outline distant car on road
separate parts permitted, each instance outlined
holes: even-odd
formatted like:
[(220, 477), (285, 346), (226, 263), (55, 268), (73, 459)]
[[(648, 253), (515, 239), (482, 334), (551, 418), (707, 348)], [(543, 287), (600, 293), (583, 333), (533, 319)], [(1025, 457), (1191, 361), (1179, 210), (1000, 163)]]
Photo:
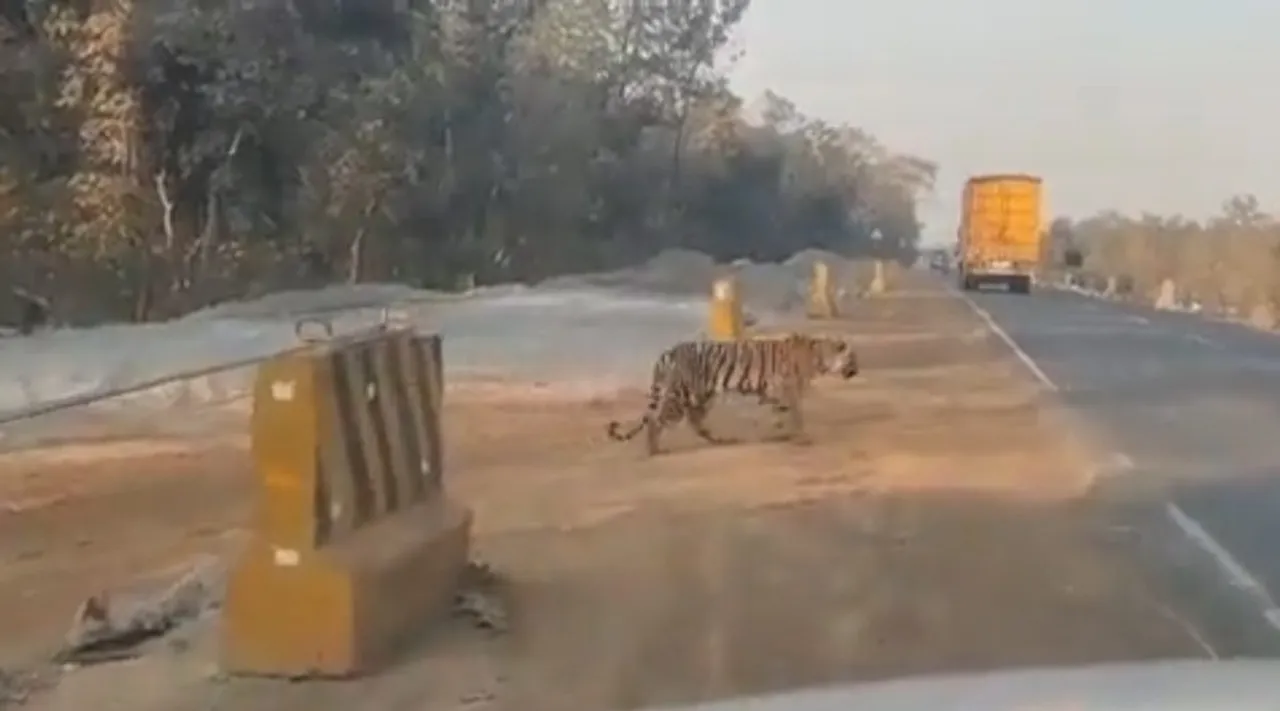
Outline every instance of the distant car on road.
[(930, 260), (930, 268), (945, 274), (949, 273), (951, 266), (951, 260), (945, 251), (941, 250), (932, 253)]

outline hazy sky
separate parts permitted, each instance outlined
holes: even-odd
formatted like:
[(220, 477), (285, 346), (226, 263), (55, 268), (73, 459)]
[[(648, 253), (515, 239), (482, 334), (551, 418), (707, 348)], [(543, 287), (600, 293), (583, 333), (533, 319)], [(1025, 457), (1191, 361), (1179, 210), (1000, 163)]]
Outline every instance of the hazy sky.
[(1179, 212), (1196, 218), (1212, 212), (1232, 193), (1253, 191), (1267, 208), (1280, 209), (1280, 0), (756, 0), (736, 41), (745, 54), (733, 71), (736, 90), (751, 99), (769, 87), (793, 100), (808, 115), (862, 126), (894, 149), (916, 153), (941, 165), (937, 196), (922, 209), (928, 242), (954, 235), (960, 188), (967, 175), (985, 172), (1031, 172), (1045, 177), (1049, 214), (1087, 214), (1110, 206), (1127, 211)]

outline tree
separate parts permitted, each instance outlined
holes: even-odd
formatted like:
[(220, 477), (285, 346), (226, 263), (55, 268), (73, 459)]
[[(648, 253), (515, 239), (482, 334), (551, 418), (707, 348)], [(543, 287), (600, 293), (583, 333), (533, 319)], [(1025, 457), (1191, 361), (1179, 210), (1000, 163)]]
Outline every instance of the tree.
[(1260, 304), (1280, 306), (1280, 227), (1252, 195), (1240, 195), (1224, 200), (1221, 213), (1200, 223), (1179, 215), (1165, 216), (1146, 213), (1135, 218), (1110, 211), (1071, 224), (1072, 241), (1087, 254), (1086, 267), (1099, 274), (1130, 277), (1141, 290), (1153, 290), (1163, 279), (1173, 279), (1180, 291), (1211, 310), (1244, 312)]
[(0, 74), (7, 101), (0, 104), (0, 221), (14, 246), (0, 263), (5, 275), (22, 275), (74, 320), (163, 318), (223, 298), (331, 281), (399, 280), (443, 289), (504, 280), (534, 281), (560, 272), (620, 266), (668, 247), (695, 247), (722, 259), (783, 257), (807, 245), (910, 259), (920, 234), (915, 204), (932, 189), (934, 166), (926, 160), (893, 152), (860, 129), (809, 118), (779, 94), (766, 94), (764, 118), (754, 121), (727, 87), (723, 70), (729, 36), (748, 8), (748, 0), (708, 3), (624, 0), (496, 0), (490, 3), (396, 2), (338, 3), (167, 0), (135, 14), (130, 0), (115, 0), (81, 11), (55, 3), (19, 18), (0, 17), (14, 40), (0, 45)]

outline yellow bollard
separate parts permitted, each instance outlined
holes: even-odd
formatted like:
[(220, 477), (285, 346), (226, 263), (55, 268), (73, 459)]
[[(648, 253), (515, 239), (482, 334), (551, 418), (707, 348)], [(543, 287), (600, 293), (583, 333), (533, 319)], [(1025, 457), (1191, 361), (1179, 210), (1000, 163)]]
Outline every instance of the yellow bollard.
[(736, 340), (742, 337), (743, 330), (743, 311), (736, 284), (732, 277), (717, 279), (713, 285), (709, 314), (708, 332), (711, 338), (718, 340)]
[(824, 262), (814, 262), (812, 275), (809, 286), (807, 315), (811, 318), (818, 319), (831, 319), (837, 317), (838, 311), (833, 287), (831, 283), (829, 266)]

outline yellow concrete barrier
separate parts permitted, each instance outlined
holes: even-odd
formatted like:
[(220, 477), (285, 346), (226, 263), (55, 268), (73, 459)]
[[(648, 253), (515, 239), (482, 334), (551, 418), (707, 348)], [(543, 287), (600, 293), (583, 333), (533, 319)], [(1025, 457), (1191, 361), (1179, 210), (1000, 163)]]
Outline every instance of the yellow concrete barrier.
[(837, 300), (834, 287), (831, 281), (829, 266), (824, 262), (819, 261), (814, 263), (808, 291), (807, 313), (810, 318), (819, 319), (832, 319), (838, 316)]
[(744, 326), (743, 310), (735, 279), (726, 277), (717, 280), (713, 283), (709, 314), (708, 331), (711, 338), (719, 340), (735, 340), (742, 337)]
[(468, 555), (471, 513), (445, 496), (442, 480), (441, 412), (443, 377), (440, 337), (385, 327), (353, 336), (309, 339), (310, 347), (260, 365), (255, 386), (251, 427), (253, 458), (261, 489), (250, 541), (231, 573), (223, 617), (221, 663), (226, 672), (293, 677), (358, 675), (383, 664), (408, 635), (450, 607)]

